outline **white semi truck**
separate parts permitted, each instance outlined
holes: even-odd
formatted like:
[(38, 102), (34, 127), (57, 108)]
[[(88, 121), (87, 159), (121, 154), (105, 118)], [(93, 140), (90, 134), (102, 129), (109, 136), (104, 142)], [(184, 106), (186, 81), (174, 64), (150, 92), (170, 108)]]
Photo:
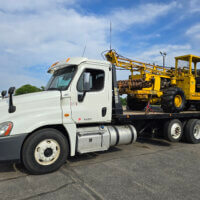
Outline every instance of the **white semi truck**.
[[(116, 78), (116, 67), (107, 61), (91, 60), (84, 58), (68, 58), (67, 60), (61, 61), (54, 64), (47, 71), (53, 75), (47, 84), (46, 91), (17, 96), (13, 96), (14, 88), (9, 88), (9, 98), (4, 98), (0, 100), (0, 161), (21, 161), (29, 172), (33, 174), (39, 174), (48, 173), (56, 170), (63, 165), (69, 156), (73, 156), (79, 153), (84, 153), (107, 150), (112, 146), (123, 144), (132, 144), (137, 139), (137, 132), (140, 133), (146, 129), (158, 130), (164, 126), (165, 137), (171, 141), (179, 141), (184, 133), (189, 142), (196, 143), (200, 143), (200, 122), (198, 119), (200, 116), (200, 112), (191, 111), (180, 113), (152, 113), (146, 114), (143, 112), (123, 112), (118, 93)], [(2, 92), (2, 96), (5, 97), (5, 92)]]

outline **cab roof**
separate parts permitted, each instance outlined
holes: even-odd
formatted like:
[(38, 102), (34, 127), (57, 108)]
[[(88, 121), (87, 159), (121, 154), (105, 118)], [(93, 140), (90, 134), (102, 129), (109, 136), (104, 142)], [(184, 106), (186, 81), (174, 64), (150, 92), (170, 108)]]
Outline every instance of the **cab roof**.
[(175, 59), (187, 61), (189, 61), (189, 58), (192, 57), (192, 62), (200, 62), (200, 57), (199, 56), (191, 55), (193, 54), (189, 54), (187, 55), (175, 57)]
[(90, 59), (83, 57), (71, 57), (73, 58), (68, 58), (65, 60), (60, 61), (56, 62), (49, 67), (48, 72), (50, 73), (54, 73), (54, 71), (55, 71), (62, 68), (73, 65), (80, 65), (82, 63), (89, 63), (94, 64), (107, 65), (107, 66), (110, 65), (110, 62), (106, 61), (96, 60)]

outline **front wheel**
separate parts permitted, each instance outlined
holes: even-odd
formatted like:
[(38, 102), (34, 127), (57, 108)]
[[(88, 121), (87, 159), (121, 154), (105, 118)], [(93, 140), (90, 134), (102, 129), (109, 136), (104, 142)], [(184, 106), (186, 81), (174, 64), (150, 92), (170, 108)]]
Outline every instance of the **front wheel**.
[(25, 167), (30, 173), (35, 174), (43, 174), (55, 171), (62, 166), (67, 159), (69, 148), (68, 142), (66, 138), (62, 133), (57, 130), (48, 128), (49, 129), (45, 129), (34, 132), (30, 137), (28, 137), (23, 146), (22, 151), (22, 161)]
[(161, 108), (162, 108), (164, 112), (173, 113), (177, 113), (183, 111), (185, 107), (186, 99), (184, 93), (182, 89), (177, 87), (172, 87), (163, 91), (163, 94), (161, 98)]

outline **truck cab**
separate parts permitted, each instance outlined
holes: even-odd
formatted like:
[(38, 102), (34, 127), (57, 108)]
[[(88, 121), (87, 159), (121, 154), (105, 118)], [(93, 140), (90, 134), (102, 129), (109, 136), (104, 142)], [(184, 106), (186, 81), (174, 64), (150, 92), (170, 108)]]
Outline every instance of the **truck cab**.
[[(17, 96), (13, 96), (13, 87), (9, 91), (9, 98), (1, 99), (0, 106), (0, 161), (15, 160), (20, 160), (29, 171), (34, 174), (42, 174), (57, 170), (66, 160), (68, 156), (73, 156), (77, 153), (83, 153), (107, 150), (111, 146), (122, 144), (128, 144), (135, 141), (137, 135), (134, 126), (130, 125), (126, 125), (118, 126), (112, 122), (113, 110), (113, 94), (117, 95), (117, 90), (113, 84), (113, 66), (107, 61), (90, 60), (86, 58), (68, 58), (66, 60), (54, 63), (47, 71), (52, 74), (45, 91), (41, 92)], [(120, 103), (119, 99), (114, 99)]]
[(88, 123), (98, 123), (111, 122), (112, 108), (112, 78), (111, 63), (104, 61), (100, 61), (90, 60), (83, 58), (74, 58), (65, 60), (68, 62), (63, 61), (53, 65), (47, 72), (53, 73), (52, 78), (50, 79), (46, 89), (47, 91), (56, 90), (60, 91), (62, 99), (61, 104), (63, 115), (63, 123), (68, 123), (72, 121), (79, 124)]

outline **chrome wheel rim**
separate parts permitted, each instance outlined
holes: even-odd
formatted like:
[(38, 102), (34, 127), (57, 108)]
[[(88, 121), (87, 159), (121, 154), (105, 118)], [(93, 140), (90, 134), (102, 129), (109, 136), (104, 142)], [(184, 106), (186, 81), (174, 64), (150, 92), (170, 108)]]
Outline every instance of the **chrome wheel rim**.
[(181, 127), (179, 123), (174, 123), (171, 128), (171, 135), (173, 139), (178, 139), (181, 135)]
[(60, 146), (56, 140), (52, 139), (46, 139), (42, 141), (36, 146), (34, 153), (34, 156), (37, 163), (44, 166), (53, 164), (58, 158), (60, 154)]
[(194, 127), (193, 134), (195, 139), (199, 140), (200, 138), (200, 124), (196, 124)]

